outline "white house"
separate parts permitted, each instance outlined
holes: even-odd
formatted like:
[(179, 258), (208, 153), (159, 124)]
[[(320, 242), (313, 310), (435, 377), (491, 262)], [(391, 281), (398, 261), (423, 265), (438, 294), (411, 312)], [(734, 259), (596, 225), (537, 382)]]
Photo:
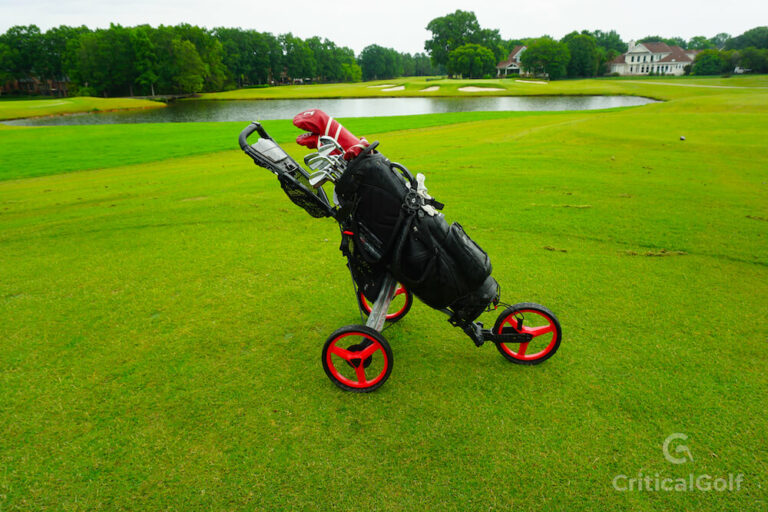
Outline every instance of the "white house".
[(683, 75), (685, 66), (692, 64), (698, 50), (684, 50), (678, 46), (670, 46), (662, 42), (636, 43), (630, 40), (628, 52), (618, 56), (610, 62), (610, 73), (617, 73), (621, 75), (647, 75), (651, 73), (670, 75)]
[(520, 68), (521, 64), (520, 57), (527, 47), (518, 45), (510, 53), (507, 59), (497, 64), (497, 77), (506, 76), (512, 74), (520, 74)]

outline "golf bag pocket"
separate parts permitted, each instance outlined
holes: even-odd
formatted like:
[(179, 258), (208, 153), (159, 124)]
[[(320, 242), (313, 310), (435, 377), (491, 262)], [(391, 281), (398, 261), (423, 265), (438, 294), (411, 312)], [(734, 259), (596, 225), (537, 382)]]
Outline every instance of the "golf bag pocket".
[(491, 265), (487, 254), (473, 241), (464, 232), (459, 224), (448, 225), (442, 216), (414, 216), (398, 245), (391, 268), (394, 276), (408, 289), (430, 306), (438, 309), (450, 306), (460, 298), (470, 294), (483, 284), (491, 273)]
[(288, 174), (277, 175), (282, 188), (291, 201), (302, 208), (313, 217), (320, 218), (329, 216), (328, 209), (323, 200), (306, 185), (302, 183)]
[(358, 197), (353, 216), (356, 227), (356, 242), (359, 246), (364, 257), (371, 262), (379, 262), (385, 256), (398, 232), (398, 228), (402, 219), (401, 214), (401, 198), (380, 186), (366, 184), (360, 186), (358, 190)]
[(444, 241), (445, 250), (454, 261), (459, 272), (457, 277), (462, 280), (465, 287), (469, 290), (473, 290), (483, 283), (487, 277), (491, 274), (492, 268), (489, 257), (464, 231), (461, 225), (457, 223), (453, 223), (450, 227), (447, 235)]
[(366, 261), (373, 263), (379, 262), (383, 258), (384, 243), (369, 229), (362, 223), (358, 223), (356, 238), (356, 244), (361, 254)]

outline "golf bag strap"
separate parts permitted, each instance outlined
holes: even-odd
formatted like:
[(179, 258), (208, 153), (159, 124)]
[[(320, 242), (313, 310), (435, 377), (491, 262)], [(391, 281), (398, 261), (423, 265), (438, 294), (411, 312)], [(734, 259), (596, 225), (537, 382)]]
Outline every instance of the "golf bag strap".
[[(403, 223), (394, 248), (392, 261), (390, 267), (393, 274), (398, 275), (408, 275), (403, 270), (402, 263), (402, 256), (406, 239), (407, 239), (417, 213), (413, 213), (408, 215)], [(427, 277), (431, 275), (433, 268), (437, 263), (437, 254), (433, 254), (427, 266), (424, 271), (423, 275), (416, 278), (409, 278), (409, 286), (420, 286)], [(428, 232), (428, 236), (433, 240), (433, 247), (435, 244), (432, 234)]]
[(367, 156), (372, 153), (375, 148), (379, 145), (379, 141), (374, 141), (368, 146), (364, 149), (353, 159), (349, 162), (348, 168), (353, 167), (355, 162), (359, 161)]
[(432, 198), (428, 200), (425, 200), (425, 204), (433, 206), (434, 208), (438, 210), (442, 210), (443, 209), (445, 205), (443, 205), (445, 204), (438, 201), (433, 198)]

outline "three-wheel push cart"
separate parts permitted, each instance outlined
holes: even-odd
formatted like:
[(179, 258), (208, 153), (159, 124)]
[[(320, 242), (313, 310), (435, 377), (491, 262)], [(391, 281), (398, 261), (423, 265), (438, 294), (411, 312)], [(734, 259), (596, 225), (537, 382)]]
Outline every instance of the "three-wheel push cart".
[[(309, 131), (296, 141), (317, 151), (304, 157), (307, 171), (285, 152), (258, 122), (253, 122), (240, 133), (239, 146), (256, 164), (273, 172), (289, 198), (315, 218), (330, 217), (339, 223), (341, 234), (341, 248), (355, 284), (359, 308), (367, 317), (365, 324), (347, 325), (331, 333), (322, 349), (322, 365), (329, 379), (341, 389), (356, 392), (372, 392), (384, 384), (393, 370), (393, 352), (382, 332), (388, 322), (397, 322), (409, 313), (414, 295), (430, 306), (448, 315), (451, 324), (462, 329), (478, 347), (490, 341), (509, 362), (526, 365), (540, 364), (553, 356), (560, 346), (563, 335), (559, 321), (549, 309), (534, 303), (505, 304), (500, 301), (499, 287), (492, 276), (489, 257), (464, 231), (458, 223), (448, 224), (440, 211), (444, 206), (428, 194), (421, 174), (414, 177), (405, 166), (390, 161), (376, 150), (378, 144), (355, 138), (331, 117), (319, 110), (309, 110), (296, 115), (294, 125)], [(504, 306), (491, 330), (475, 320), (484, 312), (497, 309)], [(253, 143), (247, 141), (255, 132), (260, 137)]]

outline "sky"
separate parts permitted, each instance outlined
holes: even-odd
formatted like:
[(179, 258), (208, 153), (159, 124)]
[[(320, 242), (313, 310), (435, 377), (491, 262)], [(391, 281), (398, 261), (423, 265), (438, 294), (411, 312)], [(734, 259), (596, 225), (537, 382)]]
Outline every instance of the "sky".
[(356, 0), (74, 0), (0, 0), (0, 34), (15, 25), (35, 24), (44, 31), (58, 25), (85, 25), (92, 29), (108, 27), (111, 21), (126, 26), (188, 23), (208, 28), (221, 27), (238, 27), (276, 34), (290, 32), (302, 38), (317, 36), (330, 39), (338, 45), (350, 47), (358, 54), (367, 45), (376, 44), (409, 53), (424, 52), (424, 43), (432, 34), (424, 28), (433, 19), (461, 9), (474, 11), (482, 28), (499, 29), (503, 39), (534, 37), (547, 34), (558, 39), (574, 30), (615, 30), (627, 41), (653, 35), (667, 37), (680, 36), (687, 40), (696, 35), (711, 37), (720, 32), (738, 35), (751, 28), (768, 24), (768, 0), (735, 0), (728, 2), (705, 0), (645, 0), (641, 2), (624, 2), (620, 0), (541, 0), (537, 1), (481, 0), (465, 1), (397, 0), (372, 1)]

